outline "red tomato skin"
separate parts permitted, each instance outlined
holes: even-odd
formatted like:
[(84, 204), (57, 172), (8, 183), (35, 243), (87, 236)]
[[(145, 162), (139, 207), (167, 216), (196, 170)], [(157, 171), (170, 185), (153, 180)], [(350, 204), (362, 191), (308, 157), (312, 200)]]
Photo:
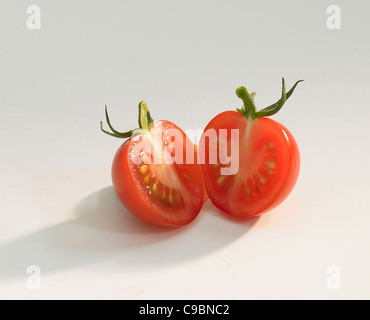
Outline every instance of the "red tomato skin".
[(279, 123), (271, 119), (267, 118), (260, 118), (263, 119), (273, 121), (287, 137), (286, 141), (290, 155), (289, 160), (290, 158), (289, 164), (287, 164), (288, 170), (287, 177), (286, 177), (284, 186), (275, 200), (270, 206), (265, 209), (261, 214), (271, 210), (276, 207), (280, 204), (287, 198), (294, 188), (297, 182), (299, 176), (300, 168), (300, 154), (298, 146), (296, 141), (294, 137), (290, 131), (286, 127)]
[[(147, 222), (153, 225), (167, 227), (178, 227), (189, 223), (194, 220), (199, 213), (204, 202), (205, 194), (201, 168), (195, 164), (196, 174), (200, 180), (197, 184), (197, 188), (193, 188), (197, 194), (194, 201), (193, 213), (189, 217), (182, 221), (176, 222), (172, 222), (167, 220), (157, 212), (161, 210), (160, 205), (153, 205), (153, 201), (145, 188), (142, 184), (140, 179), (134, 174), (132, 168), (136, 166), (132, 164), (131, 160), (133, 156), (132, 151), (134, 144), (132, 137), (122, 144), (115, 154), (112, 165), (112, 180), (113, 186), (118, 197), (122, 204), (133, 214), (142, 220)], [(159, 125), (165, 128), (171, 127), (181, 130), (175, 125), (168, 121), (163, 120), (155, 122), (153, 128)], [(193, 152), (197, 153), (195, 147)], [(176, 211), (172, 214), (176, 215)]]
[[(239, 129), (240, 137), (241, 142), (246, 131), (246, 127), (252, 125), (251, 130), (248, 137), (251, 141), (256, 140), (255, 144), (273, 142), (276, 144), (279, 155), (282, 160), (277, 172), (278, 179), (276, 179), (265, 193), (260, 195), (248, 202), (243, 199), (243, 193), (233, 188), (232, 191), (225, 189), (220, 189), (217, 185), (210, 163), (202, 165), (206, 189), (208, 196), (216, 207), (225, 212), (233, 216), (242, 217), (252, 217), (260, 215), (274, 208), (282, 202), (291, 192), (298, 178), (300, 166), (300, 158), (298, 146), (292, 134), (281, 124), (271, 119), (262, 117), (254, 120), (247, 120), (241, 113), (234, 111), (226, 111), (213, 118), (205, 128), (205, 132), (209, 129)], [(240, 146), (239, 155), (240, 153), (240, 166), (243, 166), (241, 158), (244, 156), (242, 146)], [(208, 143), (205, 147), (206, 160), (208, 157)]]

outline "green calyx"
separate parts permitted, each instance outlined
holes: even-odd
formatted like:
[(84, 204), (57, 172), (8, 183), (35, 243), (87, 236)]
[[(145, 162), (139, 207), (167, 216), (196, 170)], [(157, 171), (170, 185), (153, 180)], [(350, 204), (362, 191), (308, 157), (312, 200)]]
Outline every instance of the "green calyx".
[(103, 129), (103, 122), (101, 121), (100, 123), (101, 131), (111, 136), (118, 138), (130, 138), (133, 134), (142, 132), (145, 130), (150, 131), (154, 123), (154, 122), (149, 112), (147, 103), (145, 101), (141, 101), (139, 104), (139, 116), (138, 118), (139, 128), (124, 132), (120, 132), (114, 129), (110, 121), (107, 109), (107, 107), (105, 104), (105, 111), (106, 121), (109, 127), (112, 132), (107, 131)]
[(239, 98), (242, 99), (243, 103), (244, 104), (242, 108), (237, 108), (237, 111), (244, 115), (248, 119), (252, 120), (256, 119), (260, 117), (270, 116), (276, 114), (283, 106), (288, 98), (291, 96), (299, 82), (305, 81), (304, 80), (300, 80), (296, 82), (290, 90), (286, 93), (285, 81), (282, 77), (282, 91), (281, 98), (275, 103), (257, 112), (254, 101), (255, 92), (249, 94), (245, 87), (240, 87), (236, 89), (236, 93)]

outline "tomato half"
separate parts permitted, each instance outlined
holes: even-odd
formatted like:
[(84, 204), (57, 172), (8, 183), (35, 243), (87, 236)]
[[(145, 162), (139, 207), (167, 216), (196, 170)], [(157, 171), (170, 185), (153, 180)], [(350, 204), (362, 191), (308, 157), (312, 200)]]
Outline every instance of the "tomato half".
[[(202, 166), (207, 194), (214, 205), (230, 215), (242, 217), (252, 217), (267, 212), (281, 203), (291, 192), (298, 178), (300, 166), (300, 158), (297, 144), (292, 134), (281, 124), (266, 117), (277, 112), (276, 108), (281, 108), (285, 101), (292, 93), (297, 83), (289, 92), (285, 94), (285, 84), (283, 81), (283, 97), (276, 104), (259, 112), (255, 111), (253, 95), (249, 95), (244, 87), (238, 88), (237, 93), (244, 101), (245, 107), (236, 111), (226, 111), (213, 118), (205, 128), (199, 148), (204, 152), (205, 162)], [(231, 134), (232, 130), (238, 132), (237, 142), (238, 150), (232, 154), (231, 142), (233, 138)], [(235, 174), (222, 174), (222, 170), (231, 166), (231, 162), (237, 163), (238, 167)], [(230, 158), (230, 163), (225, 163), (220, 156), (220, 148), (226, 148), (227, 154)], [(217, 160), (212, 163), (209, 159), (211, 151), (216, 152)], [(207, 132), (216, 131), (216, 137), (210, 138)], [(220, 135), (222, 129), (227, 131), (223, 141)]]
[[(150, 123), (151, 117), (142, 129), (131, 133), (131, 137), (121, 145), (114, 158), (112, 166), (112, 180), (114, 188), (120, 200), (129, 211), (141, 219), (154, 225), (167, 226), (180, 226), (188, 224), (198, 215), (204, 202), (204, 188), (201, 168), (197, 164), (180, 161), (185, 159), (186, 149), (190, 148), (196, 160), (196, 148), (183, 131), (173, 123), (165, 120)], [(147, 111), (140, 111), (145, 115)], [(176, 138), (172, 133), (176, 131)], [(144, 147), (149, 145), (149, 149)], [(178, 158), (178, 154), (183, 155)]]

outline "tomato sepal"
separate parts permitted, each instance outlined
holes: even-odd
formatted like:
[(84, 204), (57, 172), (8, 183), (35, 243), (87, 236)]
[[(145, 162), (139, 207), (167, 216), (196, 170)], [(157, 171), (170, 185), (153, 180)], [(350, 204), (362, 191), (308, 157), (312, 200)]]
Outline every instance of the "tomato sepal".
[(253, 120), (262, 117), (272, 116), (282, 109), (285, 103), (288, 99), (293, 93), (298, 84), (305, 80), (298, 80), (288, 92), (286, 92), (285, 78), (282, 78), (282, 89), (281, 98), (275, 103), (259, 111), (256, 111), (256, 107), (254, 101), (255, 92), (249, 94), (246, 88), (242, 86), (236, 89), (236, 94), (243, 102), (243, 108), (237, 108), (236, 110), (248, 119)]
[(117, 138), (126, 139), (131, 137), (135, 134), (140, 134), (145, 132), (145, 130), (150, 132), (152, 127), (153, 127), (154, 121), (151, 116), (146, 101), (141, 101), (138, 106), (139, 110), (139, 114), (138, 119), (139, 128), (138, 128), (124, 132), (120, 132), (114, 129), (111, 123), (107, 109), (107, 105), (105, 105), (105, 113), (106, 121), (109, 127), (112, 132), (106, 131), (103, 127), (103, 123), (104, 122), (100, 121), (100, 127), (102, 132), (106, 134)]

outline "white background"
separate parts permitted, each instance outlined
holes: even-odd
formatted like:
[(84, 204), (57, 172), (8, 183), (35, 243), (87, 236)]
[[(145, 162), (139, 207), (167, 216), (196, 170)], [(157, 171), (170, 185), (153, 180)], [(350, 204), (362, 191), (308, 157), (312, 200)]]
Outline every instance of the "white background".
[[(221, 1), (18, 1), (2, 0), (0, 15), (0, 299), (79, 299), (370, 299), (370, 221), (369, 180), (370, 60), (368, 36), (370, 30), (368, 1)], [(305, 80), (274, 119), (283, 123), (294, 135), (300, 147), (302, 164), (299, 180), (293, 192), (282, 205), (260, 218), (242, 222), (229, 218), (207, 203), (197, 219), (190, 225), (174, 231), (147, 226), (127, 212), (117, 199), (111, 186), (110, 165), (116, 150), (122, 142), (100, 133), (99, 122), (104, 116), (104, 104), (108, 104), (114, 125), (122, 131), (135, 128), (137, 120), (137, 105), (140, 100), (147, 100), (154, 119), (170, 119), (182, 128), (203, 128), (218, 112), (233, 109), (241, 103), (233, 91), (242, 84), (256, 93), (256, 107), (263, 108), (279, 99), (282, 75), (290, 88), (298, 78)], [(26, 28), (27, 5), (36, 4), (41, 8), (41, 30), (30, 30)], [(331, 4), (340, 5), (342, 15), (342, 29), (328, 30), (326, 9)], [(41, 290), (28, 290), (26, 269), (30, 264), (41, 267)], [(330, 265), (336, 265), (341, 271), (341, 289), (331, 291), (327, 285)]]

